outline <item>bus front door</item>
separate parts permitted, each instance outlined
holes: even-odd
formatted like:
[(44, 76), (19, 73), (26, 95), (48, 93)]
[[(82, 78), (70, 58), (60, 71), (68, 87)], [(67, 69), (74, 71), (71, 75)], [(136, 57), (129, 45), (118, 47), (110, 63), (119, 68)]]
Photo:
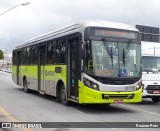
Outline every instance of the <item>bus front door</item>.
[(79, 47), (78, 48), (79, 44), (79, 37), (73, 37), (75, 38), (68, 39), (68, 60), (67, 64), (68, 62), (67, 66), (68, 64), (67, 68), (68, 67), (67, 71), (68, 76), (67, 79), (68, 77), (67, 83), (68, 81), (67, 88), (68, 94), (68, 98), (74, 100), (78, 101), (78, 86), (79, 72), (80, 68), (79, 70), (79, 63), (78, 59), (79, 61), (78, 57), (79, 49), (78, 51)]
[(46, 46), (44, 45), (40, 46), (39, 45), (39, 49), (38, 64), (38, 88), (39, 92), (43, 94), (45, 90), (45, 68), (46, 54), (45, 56), (46, 52), (45, 54), (46, 50)]

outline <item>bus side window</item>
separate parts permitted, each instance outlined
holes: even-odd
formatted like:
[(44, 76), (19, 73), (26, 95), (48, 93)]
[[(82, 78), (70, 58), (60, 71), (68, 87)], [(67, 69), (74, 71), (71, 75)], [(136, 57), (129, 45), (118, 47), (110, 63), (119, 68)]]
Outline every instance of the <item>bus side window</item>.
[(66, 43), (65, 39), (61, 39), (57, 41), (56, 46), (56, 63), (62, 63), (60, 64), (65, 63), (65, 57), (66, 47)]
[(37, 54), (36, 56), (37, 52), (37, 47), (36, 46), (32, 46), (30, 49), (30, 56), (31, 64), (34, 65), (32, 64), (37, 64)]
[(30, 55), (30, 47), (27, 47), (26, 50), (26, 56), (27, 60), (26, 58), (27, 62), (27, 65), (30, 65), (31, 64)]
[(16, 53), (18, 52), (14, 51), (13, 50), (13, 54), (12, 57), (13, 55), (12, 60), (13, 65), (17, 65), (17, 54)]
[(47, 64), (54, 64), (55, 62), (55, 41), (51, 42), (47, 45)]
[(22, 64), (24, 65), (28, 64), (25, 62), (27, 61), (27, 57), (26, 48), (25, 48), (23, 49), (22, 50)]

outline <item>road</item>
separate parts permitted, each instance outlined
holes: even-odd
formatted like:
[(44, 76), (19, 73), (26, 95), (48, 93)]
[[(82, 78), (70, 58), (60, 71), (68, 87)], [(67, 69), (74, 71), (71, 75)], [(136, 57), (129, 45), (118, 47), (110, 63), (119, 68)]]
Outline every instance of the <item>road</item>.
[[(53, 97), (39, 95), (38, 93), (24, 93), (22, 87), (18, 86), (12, 82), (11, 74), (3, 72), (0, 72), (0, 122), (6, 121), (15, 122), (160, 122), (160, 104), (154, 103), (149, 99), (143, 99), (143, 102), (138, 104), (112, 104), (109, 106), (96, 106), (80, 105), (74, 104), (71, 106), (64, 106), (59, 103), (57, 103), (55, 98)], [(74, 128), (70, 129), (62, 129), (66, 131), (75, 130)], [(53, 130), (58, 131), (62, 131), (58, 129), (46, 129), (53, 131)], [(78, 130), (89, 130), (88, 129), (81, 129), (75, 129)], [(146, 130), (150, 131), (151, 129), (141, 129), (142, 130)], [(116, 130), (115, 128), (109, 129), (107, 130)], [(93, 129), (96, 130), (105, 130), (103, 129)], [(129, 129), (132, 130), (138, 130), (136, 129)], [(36, 130), (35, 128), (30, 130)], [(124, 130), (123, 128), (118, 130)], [(157, 129), (152, 129), (153, 130), (159, 130)]]

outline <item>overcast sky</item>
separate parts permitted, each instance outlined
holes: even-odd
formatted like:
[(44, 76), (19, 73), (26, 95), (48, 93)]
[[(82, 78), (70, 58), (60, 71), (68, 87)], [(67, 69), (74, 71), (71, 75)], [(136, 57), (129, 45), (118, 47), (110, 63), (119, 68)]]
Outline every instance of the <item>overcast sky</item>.
[(18, 4), (25, 2), (30, 2), (30, 4), (26, 6), (19, 6), (8, 12), (0, 16), (0, 49), (6, 52), (11, 52), (14, 47), (24, 41), (31, 38), (47, 32), (73, 22), (85, 19), (92, 19), (107, 20), (121, 22), (129, 24), (134, 26), (138, 24), (156, 27), (160, 27), (160, 0), (0, 0), (0, 14), (12, 7)]

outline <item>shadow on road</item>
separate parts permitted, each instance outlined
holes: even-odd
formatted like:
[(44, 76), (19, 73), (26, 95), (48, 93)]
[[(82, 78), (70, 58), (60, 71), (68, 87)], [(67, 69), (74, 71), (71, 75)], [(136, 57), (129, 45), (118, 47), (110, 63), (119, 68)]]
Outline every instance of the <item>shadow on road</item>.
[(76, 103), (72, 104), (72, 108), (76, 108), (75, 109), (88, 114), (93, 114), (91, 113), (96, 114), (94, 113), (102, 114), (106, 113), (110, 114), (114, 113), (112, 114), (119, 113), (134, 113), (134, 111), (123, 107), (119, 106), (119, 104), (115, 104), (105, 105), (98, 104), (84, 105), (74, 104)]

